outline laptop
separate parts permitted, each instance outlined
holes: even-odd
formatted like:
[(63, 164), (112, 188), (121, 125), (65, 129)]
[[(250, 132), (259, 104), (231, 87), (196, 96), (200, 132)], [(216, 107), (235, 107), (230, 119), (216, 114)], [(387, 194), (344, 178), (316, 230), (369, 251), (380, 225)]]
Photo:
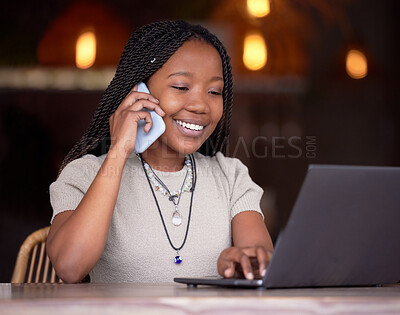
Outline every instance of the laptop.
[(189, 286), (206, 285), (214, 285), (231, 287), (278, 288), (351, 286), (366, 286), (396, 283), (400, 281), (400, 167), (381, 167), (318, 165), (310, 165), (306, 176), (287, 224), (275, 243), (275, 250), (264, 277), (258, 280), (211, 278), (174, 278), (175, 282), (184, 283)]

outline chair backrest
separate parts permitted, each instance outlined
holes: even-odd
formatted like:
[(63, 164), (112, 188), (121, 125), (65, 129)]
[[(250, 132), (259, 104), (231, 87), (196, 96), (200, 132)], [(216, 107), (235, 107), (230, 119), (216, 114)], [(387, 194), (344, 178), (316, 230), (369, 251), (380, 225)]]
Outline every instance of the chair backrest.
[[(34, 232), (27, 237), (21, 246), (18, 254), (11, 281), (11, 283), (62, 283), (62, 280), (58, 278), (45, 251), (46, 240), (50, 229), (50, 225)], [(28, 265), (29, 263), (29, 271), (27, 275)]]

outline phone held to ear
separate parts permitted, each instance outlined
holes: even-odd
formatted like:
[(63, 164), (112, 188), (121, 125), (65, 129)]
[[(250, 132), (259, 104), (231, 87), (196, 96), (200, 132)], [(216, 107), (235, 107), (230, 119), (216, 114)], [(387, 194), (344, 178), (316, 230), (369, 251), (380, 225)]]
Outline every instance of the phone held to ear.
[[(163, 134), (166, 128), (165, 124), (161, 116), (157, 114), (154, 110), (151, 110), (144, 108), (141, 110), (150, 112), (151, 117), (153, 124), (151, 128), (147, 134), (144, 130), (145, 120), (143, 119), (138, 122), (137, 128), (137, 132), (134, 150), (138, 153), (142, 153)], [(150, 94), (150, 93), (146, 85), (142, 82), (138, 83), (138, 87), (137, 91), (146, 93)]]

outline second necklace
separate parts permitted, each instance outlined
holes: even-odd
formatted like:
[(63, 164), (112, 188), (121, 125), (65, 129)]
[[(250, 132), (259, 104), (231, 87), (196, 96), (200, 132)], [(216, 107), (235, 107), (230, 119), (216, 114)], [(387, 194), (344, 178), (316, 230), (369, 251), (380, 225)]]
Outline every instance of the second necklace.
[(163, 182), (157, 175), (150, 165), (142, 157), (138, 155), (138, 158), (143, 161), (143, 166), (145, 170), (147, 176), (153, 185), (154, 186), (154, 190), (159, 192), (163, 195), (167, 197), (175, 206), (175, 210), (172, 216), (172, 221), (173, 225), (178, 226), (182, 225), (182, 216), (179, 212), (178, 206), (180, 202), (182, 194), (186, 192), (190, 192), (192, 187), (193, 177), (193, 168), (191, 160), (187, 154), (185, 157), (185, 162), (186, 174), (180, 189), (171, 191), (168, 188)]

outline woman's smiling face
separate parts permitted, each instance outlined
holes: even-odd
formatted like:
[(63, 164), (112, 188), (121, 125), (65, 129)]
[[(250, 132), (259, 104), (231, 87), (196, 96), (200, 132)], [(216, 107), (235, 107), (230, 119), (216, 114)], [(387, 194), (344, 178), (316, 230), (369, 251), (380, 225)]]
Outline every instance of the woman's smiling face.
[(161, 154), (188, 154), (197, 151), (215, 129), (223, 113), (223, 99), (222, 94), (224, 86), (222, 64), (220, 55), (214, 47), (202, 40), (193, 39), (186, 42), (176, 51), (164, 65), (151, 76), (147, 84), (152, 95), (160, 101), (160, 105), (166, 114), (163, 118), (166, 126), (166, 131), (148, 150), (161, 150)]

